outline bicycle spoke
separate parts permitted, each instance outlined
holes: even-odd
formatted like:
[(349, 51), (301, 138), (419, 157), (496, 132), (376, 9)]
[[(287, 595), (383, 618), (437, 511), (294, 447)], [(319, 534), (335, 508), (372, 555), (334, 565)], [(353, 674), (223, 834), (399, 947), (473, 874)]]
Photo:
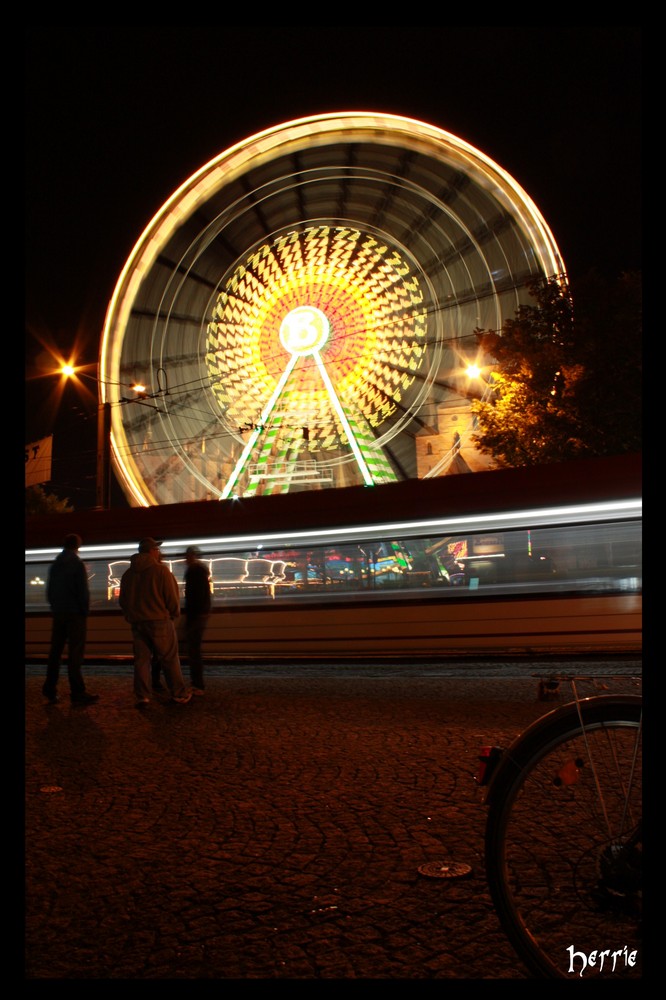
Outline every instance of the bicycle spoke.
[(555, 976), (635, 978), (640, 975), (641, 935), (641, 726), (610, 719), (604, 723), (561, 735), (526, 763), (489, 818), (489, 878), (500, 916), (521, 955), (538, 974)]

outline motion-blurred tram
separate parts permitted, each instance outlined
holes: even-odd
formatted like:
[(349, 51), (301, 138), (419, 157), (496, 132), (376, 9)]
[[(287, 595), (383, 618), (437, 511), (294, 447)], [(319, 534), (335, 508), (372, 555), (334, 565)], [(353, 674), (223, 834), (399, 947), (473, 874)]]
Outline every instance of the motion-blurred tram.
[(49, 565), (72, 530), (84, 539), (80, 554), (88, 569), (91, 599), (86, 656), (91, 661), (131, 656), (131, 633), (117, 603), (121, 576), (144, 535), (162, 539), (162, 554), (182, 587), (185, 547), (196, 543), (210, 569), (213, 608), (205, 640), (205, 655), (214, 661), (447, 657), (468, 655), (639, 654), (642, 646), (642, 492), (640, 455), (626, 455), (537, 467), (465, 474), (387, 484), (151, 507), (77, 512), (28, 519), (26, 530), (26, 660), (37, 663), (47, 656), (50, 626), (46, 587)]

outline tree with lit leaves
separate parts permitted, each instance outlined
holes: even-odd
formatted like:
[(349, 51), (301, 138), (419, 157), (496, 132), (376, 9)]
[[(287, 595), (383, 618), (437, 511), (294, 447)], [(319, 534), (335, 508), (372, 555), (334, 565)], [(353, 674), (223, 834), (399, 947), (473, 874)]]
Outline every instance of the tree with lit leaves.
[(46, 514), (71, 512), (73, 508), (70, 503), (68, 497), (62, 500), (54, 494), (47, 493), (42, 486), (37, 485), (26, 488), (26, 516), (32, 516)]
[(535, 305), (522, 305), (500, 331), (475, 330), (480, 351), (494, 360), (487, 394), (472, 406), (476, 421), (475, 443), (502, 466), (518, 467), (641, 450), (641, 375), (642, 291), (640, 274), (624, 274), (614, 283), (591, 271), (573, 290), (563, 278), (554, 278), (531, 284), (530, 289)]

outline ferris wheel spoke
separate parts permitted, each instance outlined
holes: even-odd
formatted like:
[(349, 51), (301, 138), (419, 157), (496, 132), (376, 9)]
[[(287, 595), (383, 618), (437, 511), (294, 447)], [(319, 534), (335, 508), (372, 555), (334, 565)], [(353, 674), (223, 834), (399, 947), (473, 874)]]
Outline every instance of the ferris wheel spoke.
[(252, 428), (250, 437), (244, 448), (231, 476), (222, 492), (222, 499), (228, 498), (240, 476), (265, 426), (268, 422), (271, 414), (281, 395), (297, 360), (297, 356), (293, 354), (268, 403), (261, 412), (259, 424)]
[(344, 410), (318, 351), (314, 353), (314, 357), (318, 366), (332, 404), (347, 435), (348, 441), (356, 460), (366, 485), (373, 485), (374, 481)]

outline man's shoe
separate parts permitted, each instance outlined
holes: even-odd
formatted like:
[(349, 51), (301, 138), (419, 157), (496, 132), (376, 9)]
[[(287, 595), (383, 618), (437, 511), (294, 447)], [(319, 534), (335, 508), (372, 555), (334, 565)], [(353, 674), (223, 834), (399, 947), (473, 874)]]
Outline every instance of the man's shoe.
[(51, 705), (59, 703), (59, 696), (55, 693), (51, 693), (43, 692), (43, 696), (47, 701)]
[(203, 688), (200, 688), (193, 686), (191, 690), (192, 690), (192, 694), (198, 696), (203, 696), (205, 692)]
[(149, 698), (145, 697), (144, 698), (140, 698), (136, 701), (135, 708), (145, 708), (150, 704)]
[(91, 705), (95, 703), (99, 700), (99, 695), (84, 693), (84, 694), (70, 697), (72, 704), (81, 705)]
[(192, 697), (192, 691), (187, 691), (185, 695), (178, 697), (172, 697), (172, 702), (179, 704), (188, 704)]

